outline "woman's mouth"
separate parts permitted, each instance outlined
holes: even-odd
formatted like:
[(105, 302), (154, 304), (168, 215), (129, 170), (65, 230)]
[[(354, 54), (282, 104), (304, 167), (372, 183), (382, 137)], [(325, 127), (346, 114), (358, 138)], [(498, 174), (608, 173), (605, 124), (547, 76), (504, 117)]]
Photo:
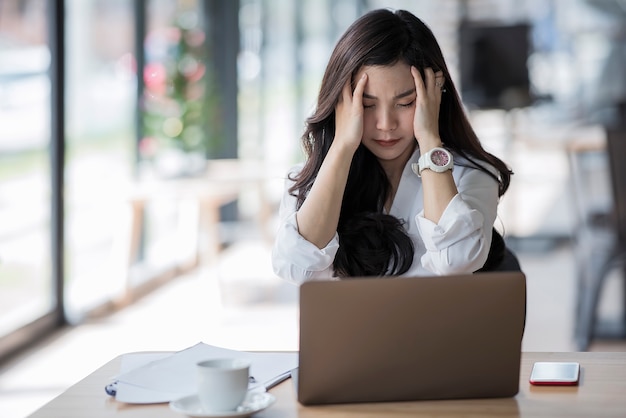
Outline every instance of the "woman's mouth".
[(388, 140), (375, 140), (375, 141), (379, 146), (384, 147), (391, 147), (398, 143), (401, 140), (397, 139), (390, 139)]

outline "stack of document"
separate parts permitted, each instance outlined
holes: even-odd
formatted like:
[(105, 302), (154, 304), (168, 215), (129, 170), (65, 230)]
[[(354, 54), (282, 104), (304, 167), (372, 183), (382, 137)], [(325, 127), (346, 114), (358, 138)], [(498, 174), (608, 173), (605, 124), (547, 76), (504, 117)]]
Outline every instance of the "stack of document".
[(201, 361), (214, 358), (237, 358), (246, 359), (251, 362), (249, 391), (264, 391), (290, 376), (291, 370), (298, 367), (298, 352), (246, 352), (227, 349), (209, 345), (203, 343), (199, 343), (191, 347), (175, 353), (131, 353), (123, 356), (120, 374), (114, 378), (117, 386), (115, 396), (118, 401), (128, 403), (141, 404), (169, 402), (187, 396), (195, 394), (197, 390), (196, 371), (196, 364)]

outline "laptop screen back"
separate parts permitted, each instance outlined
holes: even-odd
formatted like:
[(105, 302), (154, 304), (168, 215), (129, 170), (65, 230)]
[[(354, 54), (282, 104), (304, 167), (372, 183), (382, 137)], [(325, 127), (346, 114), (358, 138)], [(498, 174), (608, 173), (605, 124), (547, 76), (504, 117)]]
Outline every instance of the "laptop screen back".
[(303, 404), (316, 404), (433, 399), (512, 397), (518, 392), (522, 336), (525, 322), (526, 298), (525, 276), (519, 272), (490, 272), (470, 275), (409, 278), (368, 278), (337, 281), (319, 281), (303, 283), (300, 289), (300, 350), (298, 380), (298, 400)]

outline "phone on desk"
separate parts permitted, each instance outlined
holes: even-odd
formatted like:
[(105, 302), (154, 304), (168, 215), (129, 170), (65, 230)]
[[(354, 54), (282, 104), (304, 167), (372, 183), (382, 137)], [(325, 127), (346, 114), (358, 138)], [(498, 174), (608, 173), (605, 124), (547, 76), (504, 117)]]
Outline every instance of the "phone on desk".
[(534, 385), (577, 385), (579, 381), (580, 369), (579, 363), (575, 362), (535, 362), (532, 369), (530, 377), (530, 383)]

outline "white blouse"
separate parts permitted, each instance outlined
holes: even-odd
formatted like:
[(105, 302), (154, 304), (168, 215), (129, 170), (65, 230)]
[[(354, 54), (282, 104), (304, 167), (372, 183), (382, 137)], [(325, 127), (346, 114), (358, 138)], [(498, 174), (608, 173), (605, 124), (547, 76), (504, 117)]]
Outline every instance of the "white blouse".
[[(470, 273), (481, 268), (487, 259), (491, 241), (492, 230), (497, 214), (498, 198), (498, 183), (483, 171), (458, 165), (467, 161), (455, 155), (453, 175), (458, 191), (445, 210), (438, 224), (424, 218), (423, 207), (422, 180), (411, 170), (411, 163), (417, 163), (420, 151), (416, 149), (404, 168), (400, 183), (389, 213), (405, 222), (404, 226), (414, 245), (415, 253), (412, 265), (402, 276), (426, 276)], [(299, 234), (296, 216), (296, 198), (288, 193), (288, 188), (294, 183), (287, 178), (279, 212), (280, 222), (272, 254), (273, 271), (280, 277), (298, 284), (310, 280), (320, 280), (336, 279), (332, 265), (339, 246), (337, 233), (325, 248), (320, 249)], [(302, 168), (302, 163), (291, 170), (292, 175)], [(486, 165), (496, 175), (496, 169)]]

